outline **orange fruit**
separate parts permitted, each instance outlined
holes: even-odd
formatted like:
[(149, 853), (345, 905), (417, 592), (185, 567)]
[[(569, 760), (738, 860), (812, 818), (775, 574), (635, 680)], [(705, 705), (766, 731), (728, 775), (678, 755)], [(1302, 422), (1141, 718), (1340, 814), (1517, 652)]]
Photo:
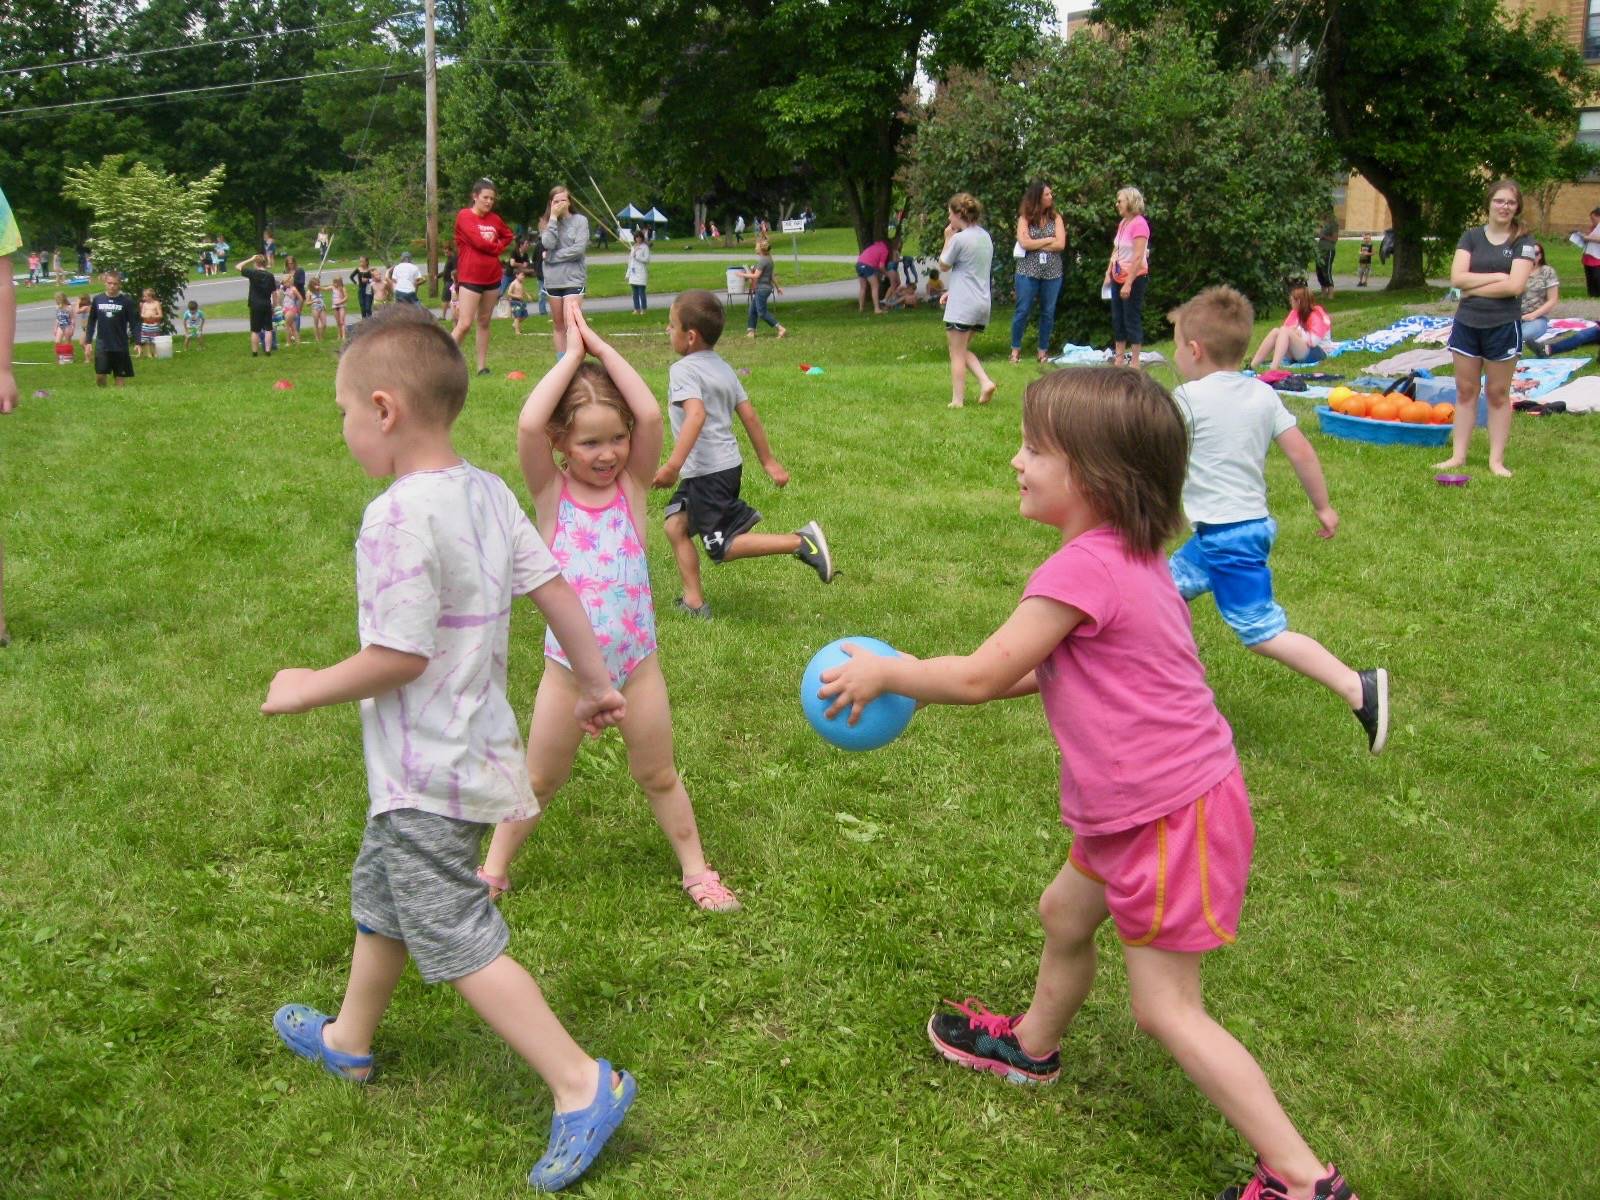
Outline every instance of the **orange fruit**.
[(1387, 397), (1380, 397), (1370, 407), (1368, 416), (1375, 420), (1394, 421), (1399, 418), (1399, 405), (1393, 400)]
[(1454, 405), (1447, 402), (1440, 402), (1433, 405), (1431, 423), (1444, 425), (1453, 423), (1454, 411)]
[(1330, 394), (1327, 400), (1327, 405), (1332, 411), (1342, 414), (1345, 410), (1345, 397)]
[(1431, 423), (1433, 413), (1432, 406), (1424, 402), (1412, 400), (1406, 403), (1400, 411), (1400, 420), (1405, 423), (1418, 424), (1426, 424)]
[(1349, 416), (1356, 417), (1367, 417), (1369, 402), (1369, 397), (1357, 392), (1344, 400), (1344, 413)]

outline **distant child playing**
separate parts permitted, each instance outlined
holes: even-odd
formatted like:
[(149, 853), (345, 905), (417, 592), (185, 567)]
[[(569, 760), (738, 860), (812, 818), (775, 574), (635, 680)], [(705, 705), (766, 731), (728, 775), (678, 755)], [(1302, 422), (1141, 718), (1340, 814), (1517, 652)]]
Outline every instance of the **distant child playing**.
[(296, 285), (293, 274), (284, 274), (279, 282), (284, 331), (290, 344), (298, 346), (300, 342), (299, 332), (301, 312), (305, 297)]
[(427, 983), (448, 981), (551, 1089), (555, 1105), (548, 1147), (528, 1177), (537, 1190), (559, 1190), (583, 1174), (634, 1101), (636, 1082), (580, 1048), (550, 1009), (533, 977), (506, 953), (509, 929), (475, 872), (482, 835), (502, 819), (531, 817), (539, 808), (523, 766), (523, 743), (505, 689), (511, 601), (529, 594), (568, 650), (573, 674), (571, 721), (592, 734), (625, 718), (627, 704), (612, 686), (582, 605), (504, 481), (461, 460), (450, 433), (467, 394), (467, 365), (452, 337), (421, 308), (399, 305), (360, 325), (341, 355), (334, 386), (347, 446), (368, 475), (396, 481), (366, 509), (356, 547), (360, 652), (328, 669), (283, 669), (273, 678), (262, 712), (281, 715), (359, 700), (369, 784), (369, 817), (351, 881), (355, 943), (344, 1001), (334, 1018), (301, 1003), (283, 1006), (273, 1024), (287, 1047), (343, 1079), (362, 1084), (372, 1075), (372, 1039), (410, 957)]
[(183, 349), (187, 350), (192, 338), (198, 348), (203, 347), (203, 338), (206, 316), (196, 300), (189, 300), (183, 317), (184, 335)]
[(741, 498), (742, 456), (731, 422), (737, 414), (764, 469), (778, 487), (786, 487), (790, 476), (771, 450), (760, 418), (734, 371), (715, 351), (725, 320), (721, 302), (709, 291), (694, 288), (681, 294), (671, 307), (668, 325), (671, 347), (681, 357), (669, 370), (668, 406), (674, 438), (672, 454), (654, 475), (655, 488), (677, 486), (665, 508), (665, 531), (673, 549), (684, 591), (674, 604), (680, 611), (705, 620), (713, 615), (702, 588), (699, 560), (691, 537), (698, 535), (713, 563), (770, 555), (793, 555), (817, 572), (823, 583), (830, 583), (835, 573), (827, 540), (815, 520), (790, 534), (760, 534), (751, 531), (762, 515)]
[(1162, 543), (1179, 525), (1187, 439), (1182, 417), (1164, 389), (1135, 369), (1107, 367), (1059, 371), (1032, 382), (1023, 399), (1023, 444), (1014, 458), (1023, 517), (1060, 530), (1061, 546), (1030, 578), (1015, 613), (971, 655), (921, 660), (860, 654), (825, 674), (821, 695), (852, 714), (887, 690), (930, 703), (974, 704), (1038, 692), (1061, 753), (1060, 814), (1075, 835), (1067, 861), (1040, 899), (1044, 944), (1032, 1004), (1019, 1017), (994, 1014), (975, 998), (931, 1017), (926, 1030), (936, 1050), (948, 1060), (1019, 1083), (1053, 1083), (1060, 1074), (1060, 1043), (1090, 991), (1095, 970), (1097, 929), (1110, 916), (1123, 945), (1131, 1006), (1139, 1028), (1158, 1040), (1259, 1156), (1254, 1179), (1224, 1194), (1256, 1200), (1356, 1200), (1337, 1170), (1314, 1155), (1283, 1111), (1257, 1061), (1205, 1008), (1200, 987), (1203, 953), (1235, 941), (1254, 839), (1249, 802), (1231, 734), (1204, 679), (1184, 605), (1161, 558)]
[(136, 337), (137, 308), (131, 296), (121, 292), (121, 278), (119, 272), (113, 269), (103, 273), (102, 280), (104, 290), (91, 298), (82, 336), (85, 358), (89, 359), (90, 347), (94, 347), (93, 360), (97, 386), (106, 386), (108, 376), (115, 378), (115, 386), (123, 387), (123, 381), (134, 375), (130, 347)]
[(76, 324), (76, 306), (65, 291), (56, 293), (55, 299), (56, 309), (55, 315), (56, 335), (56, 343), (70, 343), (74, 335)]
[(346, 284), (342, 275), (335, 275), (330, 285), (330, 301), (336, 325), (338, 340), (342, 343), (347, 339), (346, 314), (348, 299)]
[(1371, 232), (1364, 234), (1358, 249), (1358, 270), (1357, 287), (1365, 287), (1369, 284), (1374, 248)]
[(326, 305), (323, 293), (323, 286), (319, 277), (308, 281), (307, 288), (312, 309), (314, 337), (317, 343), (321, 343), (326, 327)]
[[(674, 764), (670, 706), (657, 651), (655, 614), (644, 547), (648, 493), (664, 439), (660, 410), (648, 386), (618, 352), (590, 329), (577, 305), (567, 305), (567, 352), (529, 394), (518, 422), (518, 451), (542, 536), (583, 603), (613, 683), (628, 703), (620, 728), (634, 778), (644, 792), (680, 863), (683, 889), (702, 910), (736, 911), (740, 903), (705, 861), (692, 804)], [(569, 716), (579, 690), (559, 637), (547, 631), (544, 670), (539, 683), (529, 735), (528, 771), (543, 812), (569, 777), (582, 735)], [(501, 824), (496, 830), (480, 875), (495, 895), (510, 888), (509, 864), (538, 821), (538, 817)]]
[(139, 356), (154, 359), (156, 355), (155, 338), (160, 335), (163, 316), (163, 307), (154, 290), (146, 287), (142, 294), (140, 305), (140, 338), (137, 352)]
[(528, 317), (528, 301), (524, 278), (524, 270), (518, 269), (506, 291), (506, 295), (512, 316), (515, 336), (523, 336), (522, 324)]
[(1354, 712), (1375, 755), (1385, 748), (1389, 725), (1388, 675), (1386, 669), (1353, 670), (1310, 637), (1289, 630), (1286, 614), (1274, 598), (1268, 558), (1278, 529), (1268, 510), (1264, 468), (1267, 452), (1274, 442), (1284, 451), (1317, 515), (1320, 537), (1333, 538), (1339, 524), (1316, 453), (1272, 388), (1239, 372), (1255, 318), (1249, 300), (1233, 289), (1213, 286), (1168, 315), (1175, 328), (1175, 366), (1185, 382), (1173, 393), (1193, 436), (1182, 505), (1194, 534), (1169, 560), (1173, 579), (1186, 601), (1211, 591), (1221, 615), (1248, 649), (1286, 665), (1338, 694)]

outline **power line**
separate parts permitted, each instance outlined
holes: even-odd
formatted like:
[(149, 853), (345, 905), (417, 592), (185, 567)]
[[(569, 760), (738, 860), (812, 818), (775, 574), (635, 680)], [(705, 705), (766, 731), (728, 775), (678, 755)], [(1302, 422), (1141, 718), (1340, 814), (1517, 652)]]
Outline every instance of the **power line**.
[(56, 111), (80, 107), (118, 104), (125, 101), (137, 101), (276, 84), (337, 76), (387, 71), (387, 66), (379, 67), (373, 66), (312, 73), (266, 80), (255, 80), (171, 90), (160, 92), (1, 110), (0, 116), (13, 116), (32, 113)]
[[(243, 35), (210, 41), (185, 43), (139, 51), (121, 52), (103, 56), (0, 69), (0, 75), (29, 73), (153, 56), (200, 48), (219, 46), (342, 27), (347, 25), (368, 23), (371, 18), (352, 18), (343, 21)], [(378, 22), (376, 28), (399, 18), (419, 15), (411, 10), (394, 14)]]

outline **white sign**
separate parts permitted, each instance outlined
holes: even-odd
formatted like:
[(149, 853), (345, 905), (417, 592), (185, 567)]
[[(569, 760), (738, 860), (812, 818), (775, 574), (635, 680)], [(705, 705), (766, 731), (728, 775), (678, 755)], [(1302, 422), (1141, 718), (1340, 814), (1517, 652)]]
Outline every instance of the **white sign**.
[(781, 232), (786, 233), (795, 234), (805, 232), (806, 226), (804, 219), (794, 219), (781, 221)]

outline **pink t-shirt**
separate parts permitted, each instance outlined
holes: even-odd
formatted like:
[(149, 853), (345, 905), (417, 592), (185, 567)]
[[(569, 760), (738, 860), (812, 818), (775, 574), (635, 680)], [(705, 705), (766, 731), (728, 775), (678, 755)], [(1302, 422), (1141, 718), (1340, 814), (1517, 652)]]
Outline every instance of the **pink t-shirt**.
[(858, 263), (883, 271), (886, 267), (891, 249), (886, 241), (879, 240), (870, 245), (858, 255)]
[(1116, 278), (1125, 280), (1134, 262), (1135, 240), (1143, 237), (1146, 241), (1145, 253), (1137, 274), (1141, 275), (1148, 274), (1150, 226), (1143, 214), (1124, 219), (1120, 222), (1114, 238), (1114, 247), (1117, 264)]
[(1320, 306), (1313, 306), (1309, 320), (1302, 324), (1297, 310), (1291, 308), (1283, 323), (1284, 328), (1302, 328), (1315, 341), (1320, 342), (1330, 337), (1332, 324), (1330, 315)]
[(1178, 593), (1163, 556), (1135, 557), (1112, 527), (1101, 526), (1079, 535), (1046, 560), (1031, 576), (1023, 595), (1060, 601), (1087, 615), (1037, 668), (1041, 699), (1062, 754), (1061, 809), (1063, 823), (1080, 835), (1102, 835), (1137, 827), (1190, 804), (1221, 780), (1238, 764), (1230, 728), (1216, 707), (1193, 641), (1188, 607)]

